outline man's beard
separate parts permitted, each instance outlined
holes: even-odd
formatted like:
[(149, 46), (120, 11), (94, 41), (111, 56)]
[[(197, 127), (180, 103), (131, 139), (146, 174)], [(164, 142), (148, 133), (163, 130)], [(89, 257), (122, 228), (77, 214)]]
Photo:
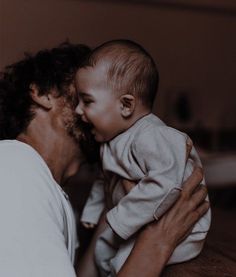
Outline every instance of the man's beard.
[(91, 125), (82, 121), (81, 117), (74, 112), (71, 108), (67, 107), (62, 111), (65, 127), (68, 135), (72, 137), (82, 152), (85, 156), (86, 159), (91, 162), (95, 162), (99, 160), (99, 151), (100, 145), (95, 141), (94, 137), (91, 133)]
[(70, 117), (64, 117), (64, 121), (65, 127), (66, 130), (68, 135), (72, 137), (77, 144), (80, 144), (80, 142), (83, 138), (84, 134), (83, 130), (81, 127), (81, 122), (80, 124), (81, 119), (80, 118), (77, 114), (73, 113), (71, 113)]

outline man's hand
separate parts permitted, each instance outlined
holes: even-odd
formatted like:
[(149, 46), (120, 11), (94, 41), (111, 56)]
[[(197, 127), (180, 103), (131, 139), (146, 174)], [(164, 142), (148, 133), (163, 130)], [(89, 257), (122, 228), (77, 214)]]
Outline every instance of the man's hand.
[(141, 276), (154, 277), (160, 276), (162, 271), (177, 245), (188, 235), (195, 224), (207, 211), (209, 208), (209, 202), (205, 201), (207, 195), (207, 191), (205, 186), (200, 185), (203, 178), (202, 168), (196, 168), (183, 185), (183, 189), (179, 198), (176, 202), (159, 220), (149, 224), (141, 231), (135, 243), (130, 255), (117, 276), (122, 277), (130, 276), (131, 277)]
[(206, 186), (200, 184), (202, 180), (203, 176), (202, 169), (197, 167), (193, 172), (191, 176), (184, 182), (182, 191), (179, 198), (172, 208), (168, 212), (162, 216), (158, 222), (155, 222), (149, 225), (148, 228), (157, 228), (162, 230), (162, 244), (166, 243), (167, 245), (172, 244), (175, 248), (191, 231), (196, 222), (206, 213), (210, 206), (209, 202), (205, 200), (207, 194), (207, 190)]

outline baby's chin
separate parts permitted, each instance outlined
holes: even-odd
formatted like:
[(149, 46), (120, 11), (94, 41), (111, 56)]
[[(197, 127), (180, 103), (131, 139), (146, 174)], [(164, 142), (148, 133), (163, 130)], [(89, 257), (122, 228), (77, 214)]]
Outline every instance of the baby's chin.
[(93, 129), (92, 128), (91, 132), (94, 137), (95, 141), (99, 143), (104, 143), (110, 141), (108, 140), (112, 140), (110, 138), (106, 138), (106, 137), (98, 133)]
[(103, 143), (109, 141), (107, 140), (103, 137), (95, 133), (92, 133), (94, 136), (95, 141), (99, 143)]

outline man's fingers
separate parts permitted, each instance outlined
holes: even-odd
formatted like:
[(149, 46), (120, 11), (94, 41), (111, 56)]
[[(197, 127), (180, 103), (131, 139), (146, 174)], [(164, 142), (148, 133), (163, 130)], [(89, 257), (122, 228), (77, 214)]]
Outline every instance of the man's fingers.
[(181, 242), (184, 238), (188, 237), (187, 236), (192, 230), (194, 226), (199, 220), (208, 210), (210, 208), (210, 204), (208, 201), (204, 201), (201, 205), (198, 206), (195, 210), (191, 212), (185, 220), (184, 224), (182, 226), (182, 230), (185, 234), (184, 235), (180, 240), (179, 242)]
[(201, 185), (198, 186), (198, 187), (192, 196), (191, 202), (192, 201), (194, 207), (196, 207), (204, 201), (207, 196), (207, 190), (206, 186), (201, 184)]
[(210, 203), (208, 201), (204, 201), (202, 204), (197, 207), (193, 214), (193, 221), (194, 223), (198, 221), (208, 210), (210, 207)]
[(191, 139), (189, 138), (188, 137), (186, 144), (186, 162), (188, 158), (192, 149), (193, 145), (193, 143)]
[(201, 182), (203, 178), (203, 172), (202, 168), (198, 167), (197, 167), (195, 168), (194, 168), (193, 172), (189, 177), (183, 184), (183, 188), (182, 195), (191, 196), (193, 192), (198, 186)]

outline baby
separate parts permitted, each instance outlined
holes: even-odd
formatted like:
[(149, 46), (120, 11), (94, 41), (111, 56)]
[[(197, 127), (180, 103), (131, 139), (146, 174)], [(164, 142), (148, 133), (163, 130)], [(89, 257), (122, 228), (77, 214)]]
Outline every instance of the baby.
[[(97, 241), (95, 249), (95, 260), (100, 272), (101, 276), (115, 276), (129, 255), (134, 243), (135, 235), (142, 226), (154, 220), (158, 220), (171, 206), (179, 196), (182, 184), (192, 172), (194, 165), (202, 165), (194, 148), (188, 151), (193, 144), (186, 134), (167, 126), (156, 116), (151, 111), (158, 86), (159, 76), (156, 66), (152, 58), (140, 45), (128, 40), (114, 40), (103, 44), (94, 50), (83, 65), (78, 71), (76, 77), (76, 85), (79, 95), (79, 103), (76, 110), (83, 120), (91, 125), (91, 131), (97, 141), (101, 143), (102, 178), (95, 182), (82, 214), (81, 220), (87, 228), (95, 227), (103, 210), (107, 209), (106, 218), (108, 225)], [(169, 261), (169, 264), (182, 262), (196, 257), (202, 249), (210, 224), (210, 210), (199, 221), (188, 236), (175, 250)], [(122, 185), (122, 179), (133, 181), (137, 184), (127, 193)]]

